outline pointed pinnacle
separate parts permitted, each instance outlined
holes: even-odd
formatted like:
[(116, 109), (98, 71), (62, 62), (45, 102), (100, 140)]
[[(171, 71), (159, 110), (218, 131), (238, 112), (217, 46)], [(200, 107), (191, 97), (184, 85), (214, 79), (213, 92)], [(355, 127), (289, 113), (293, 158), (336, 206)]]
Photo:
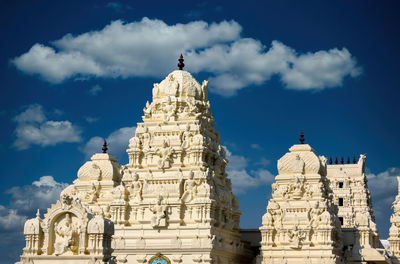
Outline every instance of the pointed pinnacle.
[(184, 62), (183, 56), (184, 55), (180, 54), (180, 58), (178, 59), (179, 63), (177, 65), (179, 70), (183, 70), (183, 69), (185, 65), (183, 62)]
[(108, 149), (106, 140), (104, 140), (104, 143), (102, 149), (103, 153), (107, 153), (107, 151)]
[(303, 131), (301, 131), (300, 138), (301, 139), (299, 139), (301, 144), (305, 144), (304, 143), (305, 140)]

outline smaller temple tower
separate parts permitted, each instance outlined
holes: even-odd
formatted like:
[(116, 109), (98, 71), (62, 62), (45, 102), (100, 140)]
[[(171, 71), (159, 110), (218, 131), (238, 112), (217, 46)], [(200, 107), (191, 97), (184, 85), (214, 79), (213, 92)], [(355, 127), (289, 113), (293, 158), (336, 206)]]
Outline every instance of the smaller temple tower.
[(358, 162), (355, 157), (352, 164), (349, 157), (346, 165), (343, 158), (338, 162), (337, 157), (333, 165), (332, 158), (327, 166), (327, 177), (330, 181), (330, 185), (333, 192), (333, 202), (338, 208), (338, 215), (341, 225), (343, 236), (344, 256), (347, 262), (354, 263), (358, 263), (368, 261), (368, 263), (387, 263), (387, 257), (384, 256), (383, 252), (380, 248), (380, 243), (374, 217), (370, 193), (367, 184), (367, 179), (365, 175), (365, 163), (366, 155), (360, 155)]
[(304, 140), (302, 135), (300, 144), (292, 146), (289, 150), (278, 162), (279, 175), (275, 177), (276, 182), (272, 186), (272, 197), (267, 206), (267, 212), (263, 217), (261, 231), (262, 236), (260, 256), (258, 258), (258, 263), (266, 264), (283, 263), (288, 264), (309, 263), (343, 263), (340, 224), (337, 214), (337, 206), (332, 203), (332, 192), (329, 186), (329, 182), (326, 177), (326, 158), (322, 156), (318, 157), (309, 144), (303, 144)]

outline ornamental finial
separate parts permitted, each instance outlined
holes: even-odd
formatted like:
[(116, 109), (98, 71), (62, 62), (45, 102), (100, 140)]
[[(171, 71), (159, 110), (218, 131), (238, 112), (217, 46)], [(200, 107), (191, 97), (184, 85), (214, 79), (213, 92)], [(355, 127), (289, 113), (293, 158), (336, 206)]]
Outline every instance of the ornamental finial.
[(36, 217), (39, 218), (40, 218), (40, 209), (37, 209)]
[(305, 144), (304, 143), (305, 140), (303, 131), (301, 131), (300, 138), (301, 139), (299, 139), (301, 144)]
[(179, 70), (183, 70), (183, 69), (185, 65), (183, 62), (184, 62), (183, 56), (184, 55), (180, 54), (180, 58), (178, 59), (179, 63), (177, 65), (179, 69)]
[(108, 149), (106, 140), (104, 140), (104, 143), (102, 149), (103, 153), (107, 153), (107, 151)]

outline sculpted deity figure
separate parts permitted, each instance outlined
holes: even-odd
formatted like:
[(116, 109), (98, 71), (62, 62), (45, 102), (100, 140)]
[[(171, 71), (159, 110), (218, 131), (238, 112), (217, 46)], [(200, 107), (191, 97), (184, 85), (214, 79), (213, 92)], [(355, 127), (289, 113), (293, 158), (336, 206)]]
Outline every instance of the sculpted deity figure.
[(295, 157), (295, 161), (293, 163), (293, 173), (297, 173), (302, 174), (304, 173), (304, 167), (305, 163), (304, 162), (300, 157), (301, 156), (297, 155)]
[(156, 97), (157, 99), (159, 95), (159, 84), (155, 83), (153, 85), (152, 95), (153, 93), (153, 101)]
[(55, 251), (56, 255), (59, 255), (69, 251), (75, 251), (77, 247), (77, 234), (80, 231), (73, 227), (73, 225), (71, 217), (69, 213), (67, 213), (64, 219), (61, 221), (55, 224), (54, 230), (56, 235), (56, 238), (54, 246)]
[(142, 199), (142, 189), (143, 185), (142, 184), (138, 179), (139, 177), (137, 173), (136, 172), (133, 176), (133, 181), (131, 185), (128, 190), (129, 190), (130, 196), (132, 201), (136, 203), (139, 203)]
[(312, 209), (310, 209), (308, 218), (309, 217), (310, 222), (309, 226), (314, 228), (318, 226), (319, 218), (319, 214), (321, 213), (321, 209), (319, 207), (319, 202), (317, 201), (314, 205)]
[(153, 206), (149, 208), (151, 212), (153, 212), (154, 215), (151, 220), (151, 225), (152, 223), (153, 228), (158, 227), (163, 227), (167, 226), (167, 214), (168, 206), (164, 204), (162, 204), (162, 197), (158, 197), (156, 205)]
[(302, 248), (301, 247), (301, 243), (303, 239), (305, 239), (306, 236), (304, 231), (299, 230), (297, 227), (297, 225), (295, 225), (293, 230), (290, 230), (289, 232), (290, 242), (292, 243), (291, 248), (296, 249)]
[(187, 124), (184, 132), (182, 133), (181, 138), (182, 143), (181, 146), (184, 149), (188, 149), (190, 146), (190, 141), (191, 137), (190, 126), (191, 125)]
[(143, 134), (142, 135), (142, 139), (143, 149), (145, 150), (149, 149), (150, 144), (151, 136), (147, 127), (145, 127), (145, 130)]
[(124, 201), (125, 199), (125, 188), (122, 184), (120, 185), (116, 186), (118, 187), (113, 188), (112, 193), (112, 194), (114, 201)]
[(182, 201), (187, 202), (191, 201), (196, 195), (197, 191), (197, 187), (200, 183), (198, 181), (194, 180), (194, 172), (190, 170), (189, 179), (185, 181), (184, 186), (184, 192), (181, 199)]
[(294, 181), (295, 182), (290, 185), (290, 191), (293, 195), (293, 198), (300, 198), (302, 194), (303, 190), (304, 182), (304, 178), (298, 177), (300, 176), (295, 176)]
[(176, 103), (171, 101), (171, 97), (168, 96), (165, 102), (163, 103), (164, 107), (164, 122), (166, 122), (170, 121), (173, 116), (175, 115), (176, 111)]
[(160, 169), (169, 168), (171, 165), (172, 160), (171, 157), (173, 151), (172, 149), (168, 144), (166, 140), (163, 141), (163, 146), (162, 148), (157, 150), (158, 154), (159, 154), (160, 158), (158, 162), (158, 168)]
[(146, 107), (144, 108), (143, 109), (144, 114), (146, 118), (152, 117), (151, 116), (152, 112), (152, 108), (150, 104), (149, 105), (149, 101), (146, 102)]
[(86, 197), (89, 201), (89, 203), (95, 203), (97, 201), (99, 189), (99, 185), (96, 186), (92, 181), (91, 188), (87, 193)]

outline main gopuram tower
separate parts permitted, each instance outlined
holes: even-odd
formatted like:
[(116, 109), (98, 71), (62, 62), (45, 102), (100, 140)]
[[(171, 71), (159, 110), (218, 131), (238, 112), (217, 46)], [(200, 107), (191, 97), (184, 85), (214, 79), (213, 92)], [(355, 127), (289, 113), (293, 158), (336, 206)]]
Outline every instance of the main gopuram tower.
[(94, 263), (141, 263), (145, 264), (202, 263), (229, 264), (251, 263), (252, 254), (247, 243), (242, 241), (239, 230), (240, 213), (238, 199), (232, 194), (231, 183), (225, 170), (227, 162), (218, 132), (214, 128), (214, 123), (208, 99), (208, 82), (198, 83), (189, 72), (184, 71), (182, 54), (178, 65), (179, 70), (173, 71), (160, 84), (154, 84), (152, 103), (146, 102), (142, 124), (138, 123), (135, 136), (130, 139), (128, 148), (129, 164), (121, 166), (112, 155), (107, 153), (107, 144), (103, 145), (103, 153), (96, 154), (79, 169), (77, 180), (63, 191), (59, 201), (49, 209), (43, 220), (38, 216), (27, 221), (25, 227), (26, 244), (20, 263)]
[(130, 139), (128, 148), (129, 162), (124, 171), (122, 180), (127, 196), (120, 205), (111, 205), (111, 211), (120, 211), (120, 219), (116, 219), (115, 239), (121, 243), (116, 243), (114, 253), (126, 257), (129, 263), (153, 263), (151, 259), (165, 258), (174, 263), (248, 263), (247, 255), (244, 243), (240, 239), (239, 226), (240, 214), (238, 201), (232, 193), (230, 180), (225, 171), (227, 163), (224, 150), (220, 143), (219, 133), (214, 129), (214, 123), (208, 98), (208, 82), (204, 80), (201, 86), (189, 72), (183, 70), (183, 59), (181, 54), (178, 65), (179, 70), (173, 71), (160, 84), (154, 84), (151, 103), (147, 102), (144, 110), (143, 123), (138, 123), (135, 136)]

